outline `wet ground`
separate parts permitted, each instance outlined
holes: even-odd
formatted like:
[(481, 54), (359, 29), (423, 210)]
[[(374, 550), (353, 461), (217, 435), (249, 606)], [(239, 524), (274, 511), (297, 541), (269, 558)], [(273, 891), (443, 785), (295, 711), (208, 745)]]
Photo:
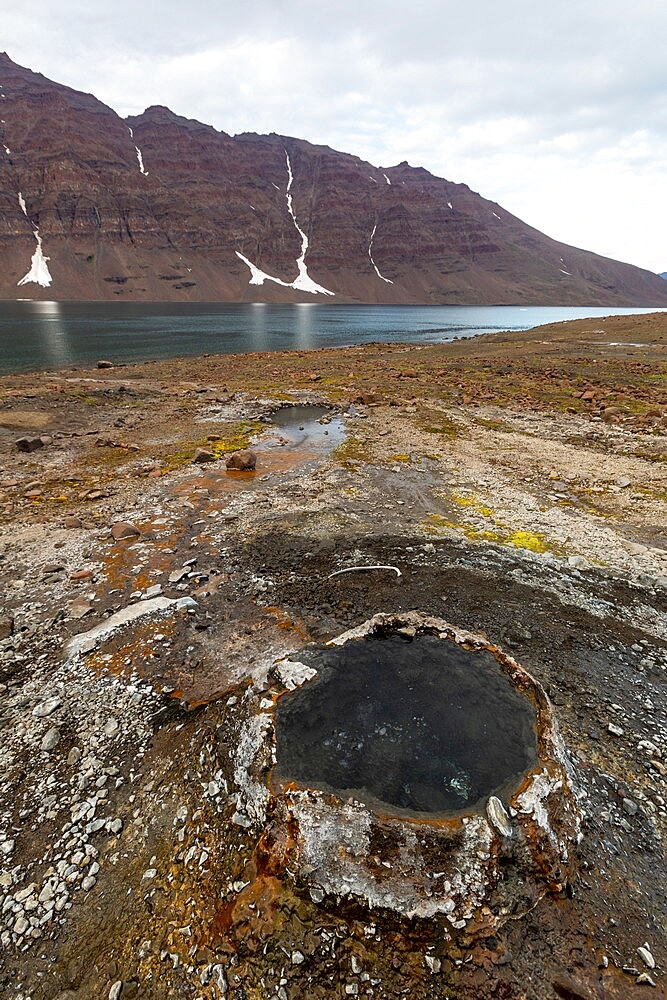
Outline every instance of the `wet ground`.
[[(618, 998), (665, 995), (667, 916), (665, 904), (667, 592), (664, 329), (642, 319), (622, 333), (608, 323), (613, 349), (597, 333), (565, 332), (412, 351), (397, 347), (270, 357), (260, 380), (256, 359), (204, 359), (194, 373), (191, 363), (3, 379), (0, 401), (1, 632), (0, 977), (2, 995), (20, 1000), (108, 997), (259, 997)], [(277, 659), (309, 642), (323, 643), (375, 614), (418, 609), (489, 637), (533, 673), (549, 694), (574, 771), (583, 821), (576, 868), (568, 884), (492, 934), (470, 925), (453, 937), (446, 918), (407, 921), (390, 910), (315, 894), (283, 865), (287, 850), (260, 826), (238, 822), (236, 761), (251, 701), (261, 696)], [(255, 474), (227, 474), (223, 455), (250, 444), (259, 455)], [(325, 408), (281, 426), (279, 409), (296, 401)], [(68, 640), (100, 626), (88, 652), (67, 656)], [(211, 447), (223, 457), (207, 465), (190, 464), (196, 447)], [(33, 453), (17, 450), (18, 437), (46, 437)], [(109, 530), (118, 521), (137, 531), (117, 540)], [(377, 856), (393, 865), (392, 844), (385, 843)], [(399, 569), (348, 572), (339, 570), (378, 565)], [(147, 610), (123, 625), (128, 606)]]

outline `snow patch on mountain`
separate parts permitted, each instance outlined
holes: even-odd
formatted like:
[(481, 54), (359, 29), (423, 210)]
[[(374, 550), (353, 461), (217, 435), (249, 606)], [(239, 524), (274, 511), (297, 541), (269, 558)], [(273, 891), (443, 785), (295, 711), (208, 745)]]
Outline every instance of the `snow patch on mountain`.
[(27, 218), (27, 213), (26, 204), (23, 195), (19, 190), (18, 195), (18, 203), (23, 213)]
[(298, 276), (290, 287), (315, 294), (321, 294), (333, 296), (335, 293), (316, 283), (308, 274), (305, 259), (309, 244), (306, 234), (299, 226), (293, 209), (291, 189), (293, 181), (293, 177), (289, 155), (285, 149), (286, 161), (288, 173), (288, 181), (286, 193), (288, 211), (293, 221), (294, 225), (302, 240), (301, 255), (297, 260)]
[(17, 284), (19, 287), (29, 283), (35, 283), (43, 287), (49, 287), (52, 282), (52, 277), (49, 271), (47, 262), (50, 258), (46, 257), (43, 253), (42, 246), (42, 240), (39, 234), (39, 230), (36, 226), (34, 230), (34, 235), (37, 242), (37, 247), (32, 257), (30, 270)]
[(373, 228), (370, 239), (368, 250), (368, 255), (371, 263), (378, 277), (387, 283), (391, 284), (395, 283), (392, 280), (387, 278), (381, 274), (372, 256), (372, 247), (377, 227), (377, 222)]
[(251, 276), (249, 282), (250, 285), (263, 285), (265, 281), (271, 281), (284, 287), (294, 287), (294, 284), (288, 283), (261, 270), (239, 251), (235, 251), (236, 255), (248, 266), (251, 272)]
[[(136, 144), (134, 146), (136, 153), (141, 174), (148, 177), (148, 172), (149, 171), (145, 170), (142, 152)], [(127, 125), (130, 137), (133, 141), (134, 137), (133, 129)]]
[(143, 157), (141, 151), (137, 145), (135, 148), (138, 160), (140, 172), (145, 176), (148, 176), (148, 171), (144, 167)]

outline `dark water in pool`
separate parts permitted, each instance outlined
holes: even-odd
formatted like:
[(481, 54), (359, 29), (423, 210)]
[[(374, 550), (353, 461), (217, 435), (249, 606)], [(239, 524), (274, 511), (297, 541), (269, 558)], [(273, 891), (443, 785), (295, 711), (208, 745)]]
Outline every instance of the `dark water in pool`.
[(263, 352), (279, 350), (342, 346), (373, 341), (434, 342), (499, 330), (520, 330), (559, 320), (653, 311), (636, 309), (604, 309), (564, 307), (462, 306), (343, 306), (310, 304), (278, 305), (260, 304), (68, 303), (20, 301), (0, 303), (0, 371), (43, 370), (89, 365), (106, 358), (119, 363), (212, 353)]
[(279, 699), (276, 711), (277, 747), (276, 780), (335, 791), (343, 797), (352, 796), (390, 812), (445, 813), (480, 808), (491, 792), (503, 797), (515, 790), (523, 773), (537, 762), (535, 712), (531, 703), (515, 689), (490, 652), (470, 652), (449, 641), (426, 635), (410, 640), (396, 635), (348, 642), (343, 646), (305, 652), (298, 657), (318, 670), (318, 677)]

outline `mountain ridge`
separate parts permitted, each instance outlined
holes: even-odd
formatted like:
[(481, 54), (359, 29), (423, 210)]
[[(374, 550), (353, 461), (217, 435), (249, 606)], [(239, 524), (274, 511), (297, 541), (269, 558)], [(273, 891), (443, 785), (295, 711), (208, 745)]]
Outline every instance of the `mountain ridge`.
[(220, 301), (570, 305), (667, 305), (667, 290), (659, 275), (554, 241), (463, 184), (454, 183), (404, 161), (391, 167), (377, 167), (358, 157), (293, 137), (241, 133), (235, 136), (156, 104), (124, 120), (94, 96), (53, 82), (16, 64), (5, 54), (0, 55), (0, 261), (0, 298)]

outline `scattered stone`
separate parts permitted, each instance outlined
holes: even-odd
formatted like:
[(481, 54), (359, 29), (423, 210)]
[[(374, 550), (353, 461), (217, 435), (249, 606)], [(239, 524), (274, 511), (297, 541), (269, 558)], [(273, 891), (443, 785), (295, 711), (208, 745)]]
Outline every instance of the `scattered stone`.
[(90, 600), (82, 596), (75, 599), (68, 606), (68, 614), (71, 619), (79, 620), (92, 611), (93, 606)]
[(648, 973), (642, 973), (637, 977), (636, 982), (639, 985), (648, 985), (655, 988), (657, 984)]
[(300, 965), (305, 961), (305, 957), (301, 951), (296, 950), (291, 952), (291, 961), (292, 965)]
[(218, 460), (214, 452), (208, 449), (202, 448), (197, 448), (194, 455), (192, 462), (197, 464), (201, 464), (215, 462)]
[(108, 997), (108, 1000), (118, 1000), (121, 996), (123, 984), (122, 981), (117, 981), (111, 986)]
[(655, 969), (656, 963), (649, 946), (648, 942), (645, 942), (643, 946), (641, 946), (637, 949), (637, 953), (648, 969)]
[(109, 737), (115, 735), (118, 731), (120, 727), (118, 721), (114, 718), (110, 718), (106, 723), (103, 730), (104, 735)]
[(234, 471), (253, 471), (256, 467), (257, 457), (256, 453), (249, 449), (244, 449), (233, 453), (226, 459), (226, 469)]
[(625, 476), (620, 476), (615, 481), (615, 485), (622, 489), (629, 487), (633, 481), (629, 477)]
[(624, 730), (618, 726), (613, 723), (608, 723), (608, 732), (613, 735), (620, 737), (624, 735)]
[(183, 578), (187, 576), (190, 571), (190, 566), (185, 566), (180, 569), (174, 571), (170, 574), (168, 578), (169, 582), (175, 584), (180, 582)]
[(56, 727), (51, 727), (47, 732), (41, 742), (41, 750), (45, 752), (49, 752), (55, 748), (59, 742), (60, 738), (60, 730)]
[(115, 448), (135, 452), (141, 451), (138, 445), (137, 445), (111, 439), (100, 438), (96, 442), (96, 447), (104, 447)]
[(63, 523), (65, 528), (71, 529), (82, 528), (82, 522), (80, 518), (72, 515), (65, 518)]
[(140, 529), (130, 522), (119, 521), (112, 524), (111, 529), (112, 538), (118, 540), (141, 535)]
[(628, 815), (633, 816), (637, 814), (639, 808), (636, 802), (632, 799), (625, 797), (622, 802), (622, 808)]
[(491, 796), (487, 803), (486, 810), (488, 819), (501, 835), (508, 838), (512, 836), (512, 828), (510, 819), (500, 799), (495, 796)]
[(72, 582), (80, 582), (92, 579), (93, 575), (93, 570), (78, 570), (71, 574), (69, 578)]
[(211, 980), (218, 988), (222, 995), (226, 995), (228, 989), (228, 985), (224, 968), (221, 964), (215, 964), (211, 970)]
[(114, 363), (109, 360), (97, 360), (97, 369), (109, 369), (114, 367)]
[(62, 703), (62, 699), (58, 696), (53, 696), (41, 702), (33, 708), (32, 715), (37, 718), (43, 718), (48, 716), (54, 712)]
[(35, 451), (44, 447), (44, 440), (40, 437), (23, 437), (15, 441), (15, 446), (19, 452), (30, 453)]
[(45, 565), (42, 569), (42, 575), (45, 576), (60, 573), (64, 571), (65, 567), (63, 564), (57, 563), (50, 563)]
[(0, 641), (8, 638), (13, 634), (14, 628), (14, 619), (10, 616), (6, 615), (0, 617)]
[(436, 974), (440, 973), (441, 969), (441, 960), (435, 956), (427, 955), (425, 957), (425, 962), (432, 974)]

